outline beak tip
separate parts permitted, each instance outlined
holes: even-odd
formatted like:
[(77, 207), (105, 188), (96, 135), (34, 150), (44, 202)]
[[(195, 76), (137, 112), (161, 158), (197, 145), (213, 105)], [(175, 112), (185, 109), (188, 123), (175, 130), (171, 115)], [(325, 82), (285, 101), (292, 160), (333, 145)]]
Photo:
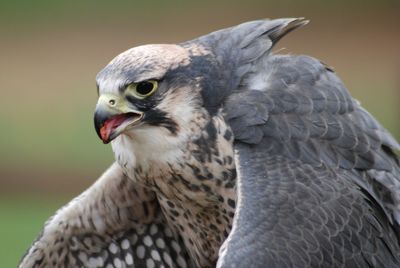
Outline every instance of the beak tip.
[(96, 111), (94, 117), (94, 124), (96, 132), (98, 136), (102, 141), (105, 144), (109, 143), (109, 139), (105, 137), (104, 138), (104, 133), (101, 133), (104, 131), (102, 131), (104, 127), (104, 122), (107, 120), (108, 116), (104, 111), (96, 109)]
[[(97, 135), (102, 140), (103, 144), (107, 144), (111, 142), (115, 138), (126, 128), (126, 125), (120, 129), (119, 128), (123, 123), (130, 124), (140, 121), (143, 117), (143, 112), (137, 111), (133, 111), (125, 113), (118, 113), (115, 111), (110, 111), (105, 108), (101, 105), (96, 107), (94, 118), (94, 124)], [(125, 121), (130, 120), (129, 123)]]

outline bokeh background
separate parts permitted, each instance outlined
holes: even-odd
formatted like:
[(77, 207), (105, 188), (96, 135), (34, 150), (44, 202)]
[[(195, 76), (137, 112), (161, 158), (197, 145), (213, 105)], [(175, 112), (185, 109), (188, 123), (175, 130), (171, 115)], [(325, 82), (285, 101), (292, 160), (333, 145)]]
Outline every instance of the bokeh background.
[(55, 210), (88, 187), (114, 161), (110, 146), (103, 145), (97, 137), (93, 128), (92, 115), (96, 101), (95, 74), (117, 54), (133, 46), (148, 43), (174, 43), (187, 40), (220, 28), (259, 18), (296, 17), (306, 17), (312, 21), (308, 26), (292, 33), (280, 42), (276, 49), (285, 48), (282, 53), (307, 54), (317, 57), (334, 68), (355, 97), (387, 128), (400, 140), (400, 51), (400, 1), (396, 0), (298, 1), (294, 0), (200, 1), (117, 1), (96, 0), (78, 1), (22, 0), (16, 1), (0, 1), (0, 242), (0, 267), (15, 267), (22, 254), (39, 232), (43, 223)]

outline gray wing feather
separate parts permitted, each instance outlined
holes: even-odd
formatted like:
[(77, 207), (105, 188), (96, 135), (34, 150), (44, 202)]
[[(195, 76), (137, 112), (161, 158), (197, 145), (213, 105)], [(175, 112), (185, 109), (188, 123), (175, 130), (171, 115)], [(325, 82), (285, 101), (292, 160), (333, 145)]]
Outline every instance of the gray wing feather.
[(244, 75), (241, 86), (225, 103), (226, 118), (234, 132), (238, 171), (238, 206), (232, 231), (220, 252), (219, 267), (261, 267), (267, 264), (271, 267), (343, 266), (350, 267), (398, 267), (400, 263), (398, 229), (400, 201), (400, 173), (399, 160), (395, 153), (399, 146), (392, 136), (350, 96), (347, 90), (332, 70), (317, 60), (306, 56), (271, 56), (254, 64), (248, 76)]
[(353, 184), (353, 171), (337, 168), (331, 168), (323, 164), (317, 167), (279, 155), (267, 156), (262, 149), (237, 142), (236, 148), (238, 152), (237, 159), (240, 181), (238, 185), (239, 200), (232, 231), (220, 252), (219, 267), (398, 267), (400, 258), (397, 232), (385, 217), (380, 207), (366, 191), (362, 191)]

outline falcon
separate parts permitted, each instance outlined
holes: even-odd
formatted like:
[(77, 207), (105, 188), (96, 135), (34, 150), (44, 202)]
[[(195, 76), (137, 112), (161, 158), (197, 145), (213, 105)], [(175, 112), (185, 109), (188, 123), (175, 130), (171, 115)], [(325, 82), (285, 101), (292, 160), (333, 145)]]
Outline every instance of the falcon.
[(97, 76), (98, 100), (94, 117), (95, 128), (103, 143), (111, 143), (116, 160), (92, 186), (61, 209), (47, 221), (43, 230), (22, 259), (19, 267), (342, 267), (400, 267), (399, 225), (400, 221), (400, 183), (399, 144), (350, 94), (331, 68), (314, 58), (302, 55), (281, 55), (270, 52), (278, 40), (289, 32), (308, 23), (303, 18), (254, 21), (223, 29), (184, 43), (148, 45), (132, 48), (113, 59)]

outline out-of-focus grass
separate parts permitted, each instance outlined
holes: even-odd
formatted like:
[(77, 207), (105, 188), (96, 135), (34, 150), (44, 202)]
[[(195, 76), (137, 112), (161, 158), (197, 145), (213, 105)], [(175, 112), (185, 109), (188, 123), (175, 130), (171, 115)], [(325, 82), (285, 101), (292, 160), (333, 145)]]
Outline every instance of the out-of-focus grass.
[[(13, 166), (17, 167), (23, 162), (26, 168), (34, 166), (47, 166), (54, 170), (65, 167), (74, 167), (75, 171), (84, 170), (95, 170), (99, 167), (106, 167), (112, 160), (112, 154), (110, 146), (104, 146), (96, 135), (93, 124), (93, 109), (91, 103), (95, 103), (96, 99), (93, 97), (93, 101), (86, 104), (75, 105), (67, 112), (63, 111), (63, 106), (56, 109), (52, 108), (46, 113), (41, 113), (33, 110), (35, 116), (40, 115), (40, 118), (34, 117), (17, 113), (7, 117), (0, 117), (0, 123), (7, 131), (7, 139), (0, 139), (0, 147), (6, 158), (2, 159), (1, 165)], [(21, 120), (22, 116), (26, 117), (26, 120)]]
[(62, 197), (50, 199), (47, 197), (44, 199), (38, 197), (26, 196), (2, 196), (0, 199), (0, 235), (1, 239), (0, 248), (0, 267), (16, 267), (25, 250), (28, 249), (35, 237), (39, 234), (44, 222), (59, 208), (65, 203), (66, 203), (69, 198), (62, 198)]

